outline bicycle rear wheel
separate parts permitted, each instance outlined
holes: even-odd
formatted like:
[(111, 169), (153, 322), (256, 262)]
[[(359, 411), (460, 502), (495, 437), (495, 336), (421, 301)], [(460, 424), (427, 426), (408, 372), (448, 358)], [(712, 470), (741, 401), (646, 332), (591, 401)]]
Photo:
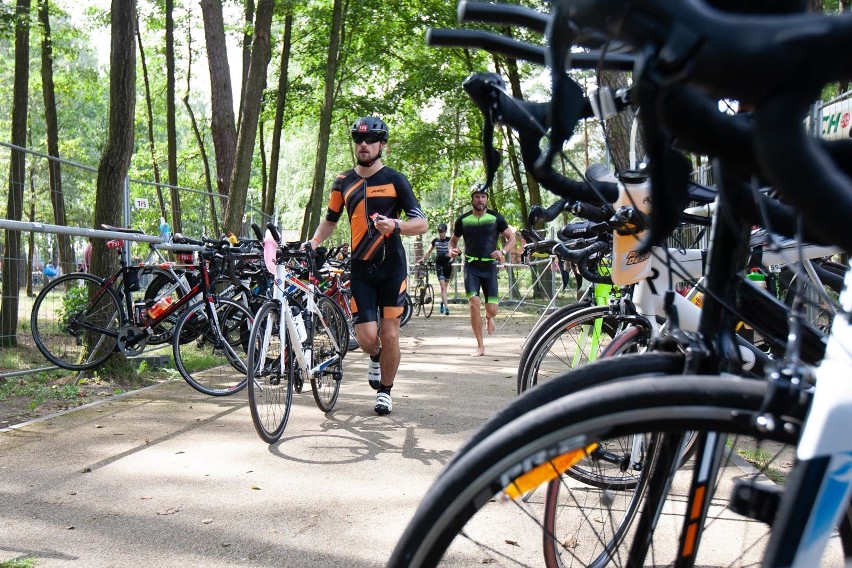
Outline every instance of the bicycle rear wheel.
[(342, 361), (348, 340), (345, 320), (338, 306), (329, 298), (325, 296), (318, 296), (316, 304), (318, 312), (314, 314), (313, 327), (313, 364), (321, 367), (311, 377), (311, 385), (314, 398), (317, 405), (324, 413), (333, 409), (337, 399), (343, 374)]
[[(488, 563), (499, 559), (501, 564), (542, 565), (542, 541), (553, 554), (551, 566), (618, 566), (635, 565), (674, 566), (681, 556), (679, 542), (688, 514), (685, 498), (693, 472), (689, 466), (676, 473), (660, 501), (645, 498), (640, 505), (641, 515), (663, 502), (656, 525), (625, 522), (624, 503), (636, 502), (636, 498), (605, 487), (594, 487), (557, 473), (579, 459), (591, 459), (593, 452), (620, 439), (642, 437), (652, 442), (657, 433), (717, 432), (727, 437), (727, 449), (722, 452), (720, 472), (707, 488), (714, 496), (696, 551), (695, 565), (733, 566), (758, 565), (772, 530), (768, 525), (741, 516), (728, 505), (736, 477), (756, 486), (782, 484), (795, 454), (795, 433), (778, 428), (771, 432), (760, 431), (752, 419), (761, 414), (767, 387), (766, 382), (727, 376), (679, 376), (673, 379), (635, 378), (595, 387), (554, 401), (522, 416), (486, 438), (446, 469), (426, 495), (391, 556), (388, 567), (413, 567)], [(555, 477), (560, 485), (559, 502), (549, 504), (554, 516), (549, 527), (544, 523), (545, 504), (541, 498), (519, 499), (513, 497)], [(653, 450), (647, 453), (642, 466), (642, 476), (654, 476), (653, 458), (665, 455)], [(834, 542), (824, 565), (843, 565), (841, 545)], [(634, 541), (649, 542), (647, 555), (630, 557)], [(651, 494), (642, 484), (633, 492)], [(795, 422), (804, 416), (790, 416)]]
[(421, 302), (422, 306), (423, 314), (425, 318), (429, 318), (432, 314), (434, 309), (434, 289), (431, 284), (427, 284), (423, 290), (423, 294), (421, 297)]
[[(249, 339), (247, 366), (248, 399), (253, 423), (257, 432), (264, 441), (271, 444), (279, 440), (288, 422), (292, 401), (294, 365), (294, 355), (286, 328), (282, 329), (280, 305), (276, 302), (266, 302), (259, 308)], [(284, 338), (279, 334), (284, 331)]]
[(71, 273), (57, 278), (44, 287), (35, 299), (31, 315), (31, 330), (36, 347), (50, 362), (61, 368), (76, 371), (92, 369), (102, 365), (117, 349), (118, 330), (125, 322), (118, 295), (110, 288), (104, 288), (102, 279), (88, 273)]
[[(226, 396), (241, 391), (246, 385), (246, 362), (249, 345), (249, 336), (255, 319), (253, 314), (239, 303), (217, 298), (214, 304), (221, 334), (215, 334), (207, 312), (208, 302), (202, 301), (188, 309), (175, 327), (175, 336), (172, 341), (176, 367), (186, 382), (198, 391), (211, 396)], [(181, 337), (192, 336), (198, 338), (190, 342), (182, 342)]]

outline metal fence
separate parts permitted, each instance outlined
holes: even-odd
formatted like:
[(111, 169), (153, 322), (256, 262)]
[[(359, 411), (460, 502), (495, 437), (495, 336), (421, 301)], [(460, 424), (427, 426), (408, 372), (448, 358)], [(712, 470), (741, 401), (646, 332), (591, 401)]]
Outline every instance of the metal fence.
[[(97, 169), (90, 166), (52, 157), (39, 152), (0, 142), (0, 171), (9, 172), (15, 150), (25, 159), (15, 161), (23, 170), (17, 177), (24, 180), (24, 187), (14, 188), (23, 192), (23, 205), (20, 211), (9, 210), (9, 200), (0, 201), (0, 220), (19, 219), (34, 226), (37, 230), (4, 227), (0, 248), (0, 284), (9, 276), (2, 271), (17, 270), (20, 288), (16, 293), (3, 289), (4, 300), (17, 299), (17, 331), (12, 342), (18, 344), (17, 348), (0, 349), (0, 378), (44, 368), (44, 361), (34, 348), (29, 329), (30, 313), (34, 299), (45, 284), (52, 278), (78, 270), (83, 262), (85, 249), (90, 238), (109, 238), (93, 232), (97, 179)], [(122, 188), (122, 211), (120, 217), (124, 226), (143, 230), (148, 235), (159, 236), (162, 221), (171, 226), (172, 194), (180, 199), (182, 231), (189, 236), (216, 235), (216, 220), (223, 217), (223, 196), (185, 187), (175, 187), (127, 177)], [(52, 193), (49, 172), (51, 166), (61, 176), (62, 200), (65, 210), (65, 226), (71, 230), (44, 230), (44, 227), (55, 226), (54, 203), (59, 201)], [(245, 225), (246, 235), (252, 222), (263, 225), (269, 220), (253, 207), (248, 207)], [(146, 243), (138, 243), (127, 247), (128, 260), (144, 258), (149, 251)], [(20, 236), (20, 255), (16, 257), (6, 244), (12, 233)], [(65, 233), (70, 240), (70, 255), (61, 255), (59, 233)], [(4, 345), (10, 343), (9, 336), (0, 336)], [(163, 216), (160, 204), (162, 200), (165, 211)]]

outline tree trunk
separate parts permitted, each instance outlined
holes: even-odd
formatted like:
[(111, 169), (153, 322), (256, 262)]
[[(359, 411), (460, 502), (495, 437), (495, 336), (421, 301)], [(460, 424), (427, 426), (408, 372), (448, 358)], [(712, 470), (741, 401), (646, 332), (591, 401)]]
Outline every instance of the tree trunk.
[(239, 114), (237, 120), (237, 133), (242, 128), (244, 102), (248, 85), (248, 78), (251, 61), (252, 47), (251, 49), (253, 39), (251, 31), (253, 27), (252, 24), (255, 18), (255, 5), (254, 0), (245, 0), (244, 13), (244, 28), (245, 32), (243, 36), (242, 49), (242, 74), (240, 88)]
[[(98, 169), (95, 210), (95, 227), (99, 228), (103, 224), (117, 225), (122, 222), (121, 215), (123, 208), (123, 190), (134, 148), (136, 59), (134, 36), (136, 29), (136, 0), (111, 0), (110, 98), (108, 136)], [(106, 242), (102, 239), (94, 239), (92, 250), (92, 273), (102, 275), (111, 273), (116, 267), (115, 255), (106, 249)], [(124, 358), (115, 355), (109, 362), (111, 368), (124, 366)]]
[[(59, 159), (58, 125), (55, 92), (53, 76), (53, 56), (48, 4), (47, 0), (39, 0), (39, 16), (43, 30), (41, 50), (41, 67), (42, 87), (45, 110), (46, 133), (49, 155)], [(53, 217), (56, 224), (62, 226), (67, 225), (61, 174), (61, 163), (50, 159), (48, 163), (49, 170), (50, 198), (53, 209)], [(59, 234), (57, 238), (58, 243), (59, 262), (65, 272), (73, 271), (76, 267), (76, 260), (71, 244), (70, 236)]]
[(237, 136), (234, 113), (234, 105), (224, 26), (224, 20), (221, 0), (200, 0), (203, 15), (208, 65), (211, 84), (211, 134), (213, 140), (217, 179), (217, 192), (226, 196), (235, 161)]
[[(260, 162), (261, 188), (267, 188), (268, 180), (268, 165), (267, 161), (264, 131), (264, 127), (265, 121), (260, 120), (258, 126), (258, 147), (260, 155)], [(261, 189), (261, 212), (264, 208), (265, 204), (263, 201), (267, 194)]]
[(187, 70), (186, 74), (187, 82), (185, 95), (183, 101), (185, 107), (189, 115), (194, 135), (200, 151), (205, 177), (205, 186), (208, 194), (209, 210), (214, 236), (220, 235), (218, 214), (216, 209), (215, 190), (212, 184), (212, 180), (209, 160), (204, 143), (204, 140), (199, 128), (194, 112), (190, 104), (190, 86), (192, 74), (191, 72), (193, 60), (192, 57), (192, 47), (191, 28), (188, 28), (187, 37), (188, 54), (187, 55)]
[(274, 0), (260, 0), (257, 8), (251, 59), (246, 90), (242, 106), (242, 117), (237, 146), (237, 157), (228, 193), (229, 197), (224, 217), (223, 230), (239, 235), (242, 230), (242, 224), (250, 175), (262, 98), (265, 82), (266, 72), (271, 53), (270, 34)]
[(172, 229), (174, 233), (182, 233), (182, 219), (180, 195), (176, 187), (179, 185), (177, 166), (176, 103), (174, 41), (174, 0), (166, 0), (165, 12), (166, 20), (166, 80), (167, 86), (166, 99), (167, 113), (166, 111), (167, 127), (168, 157), (168, 175), (169, 181), (172, 213), (171, 217)]
[[(28, 297), (33, 297), (36, 295), (33, 288), (33, 280), (32, 276), (35, 269), (35, 232), (31, 231), (29, 233), (29, 251), (26, 260), (26, 271), (25, 275), (26, 281), (26, 292)], [(35, 222), (35, 207), (36, 199), (32, 199), (30, 207), (29, 216), (29, 222)]]
[[(24, 148), (26, 144), (29, 67), (29, 14), (31, 5), (29, 0), (18, 0), (16, 8), (15, 43), (15, 74), (14, 78), (11, 143)], [(3, 267), (2, 296), (0, 303), (0, 347), (12, 347), (17, 345), (17, 332), (19, 299), (22, 270), (25, 264), (21, 254), (20, 231), (5, 230), (5, 252), (2, 262)], [(23, 212), (23, 190), (25, 183), (26, 158), (23, 152), (12, 149), (10, 153), (9, 191), (6, 210), (8, 219), (21, 221)]]
[[(635, 118), (633, 110), (628, 108), (606, 122), (610, 152), (615, 171), (626, 171), (630, 165), (629, 157), (630, 149), (631, 128)], [(610, 88), (614, 94), (618, 88), (627, 86), (628, 82), (626, 72), (603, 72), (602, 77), (602, 85)], [(637, 163), (644, 158), (644, 147), (641, 142), (641, 136), (637, 136), (636, 145), (636, 157)]]
[(166, 208), (162, 189), (158, 162), (155, 143), (153, 123), (153, 112), (149, 78), (141, 34), (137, 27), (136, 35), (139, 51), (139, 58), (142, 68), (148, 125), (147, 131), (148, 137), (149, 147), (157, 196), (161, 217), (165, 219), (169, 218)]
[(314, 171), (311, 194), (306, 210), (306, 217), (301, 230), (301, 238), (305, 240), (309, 231), (318, 225), (322, 211), (330, 129), (334, 102), (335, 84), (340, 37), (342, 26), (342, 0), (334, 0), (332, 22), (330, 34), (325, 81), (325, 88), (323, 104), (320, 119), (317, 147), (317, 157)]
[(286, 103), (288, 84), (288, 71), (291, 48), (291, 41), (293, 17), (292, 8), (285, 17), (285, 27), (283, 36), (278, 87), (276, 99), (276, 108), (274, 121), (269, 173), (269, 181), (266, 191), (262, 211), (270, 219), (275, 212), (275, 198), (277, 187), (278, 165), (280, 153), (281, 133), (283, 126), (284, 112)]
[[(27, 297), (34, 297), (33, 284), (33, 280), (35, 249), (36, 248), (34, 232), (30, 230), (28, 240), (28, 251), (26, 255), (26, 265), (25, 269), (26, 293)], [(35, 187), (35, 168), (31, 167), (28, 170), (29, 185), (29, 189), (31, 197), (28, 215), (28, 221), (32, 223), (36, 221), (35, 217), (37, 198), (37, 193)], [(29, 147), (33, 147), (31, 128), (28, 132)]]

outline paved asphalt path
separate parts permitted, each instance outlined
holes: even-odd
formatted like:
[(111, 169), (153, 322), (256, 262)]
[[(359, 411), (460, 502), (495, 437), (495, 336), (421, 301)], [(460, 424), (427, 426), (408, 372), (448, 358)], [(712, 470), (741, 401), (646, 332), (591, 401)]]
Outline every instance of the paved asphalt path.
[(244, 393), (225, 398), (207, 397), (177, 381), (0, 432), (0, 562), (31, 555), (39, 567), (64, 566), (120, 567), (129, 566), (237, 566), (360, 567), (383, 565), (424, 493), (447, 460), (479, 424), (515, 395), (515, 375), (522, 344), (535, 318), (515, 316), (506, 320), (510, 310), (503, 308), (497, 334), (486, 338), (486, 357), (469, 357), (475, 345), (462, 305), (450, 316), (415, 317), (402, 331), (402, 362), (394, 391), (394, 413), (382, 418), (373, 412), (375, 394), (366, 383), (366, 356), (358, 350), (347, 356), (339, 400), (334, 410), (325, 415), (316, 407), (309, 389), (295, 398), (289, 424), (280, 442), (269, 447), (255, 433)]

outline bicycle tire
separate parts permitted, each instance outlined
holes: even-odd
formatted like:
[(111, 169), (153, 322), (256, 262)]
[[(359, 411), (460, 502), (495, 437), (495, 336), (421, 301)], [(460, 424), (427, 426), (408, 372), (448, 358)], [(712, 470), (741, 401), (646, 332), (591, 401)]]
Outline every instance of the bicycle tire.
[[(291, 410), (293, 391), (293, 378), (295, 362), (290, 340), (285, 327), (283, 343), (280, 333), (282, 330), (280, 304), (274, 301), (264, 303), (258, 310), (249, 338), (249, 347), (247, 359), (247, 378), (249, 406), (254, 427), (261, 438), (269, 444), (277, 442), (285, 430)], [(282, 358), (285, 364), (282, 369)]]
[(361, 348), (358, 343), (352, 315), (349, 303), (349, 296), (339, 290), (338, 292), (331, 296), (340, 309), (344, 317), (346, 323), (348, 334), (347, 352)]
[(568, 370), (598, 359), (600, 353), (623, 326), (624, 321), (617, 306), (591, 306), (565, 311), (558, 317), (548, 318), (547, 323), (533, 341), (527, 343), (518, 370), (517, 390), (519, 394)]
[[(175, 328), (175, 336), (173, 340), (173, 351), (176, 367), (186, 382), (198, 391), (211, 396), (227, 396), (241, 391), (246, 385), (246, 362), (249, 345), (249, 336), (254, 323), (254, 315), (240, 304), (227, 300), (216, 298), (214, 304), (219, 321), (221, 337), (215, 336), (207, 314), (208, 303), (204, 301), (194, 305), (184, 313)], [(193, 335), (198, 338), (190, 342), (183, 342), (181, 337)]]
[(526, 365), (525, 361), (528, 358), (533, 345), (538, 342), (540, 338), (546, 331), (550, 327), (552, 322), (578, 310), (592, 306), (593, 304), (587, 301), (582, 301), (561, 307), (537, 322), (524, 342), (518, 368), (519, 369)]
[[(316, 304), (318, 312), (313, 315), (313, 342), (312, 355), (315, 362), (321, 362), (338, 358), (310, 377), (312, 392), (317, 405), (324, 413), (332, 410), (338, 398), (343, 372), (342, 362), (348, 340), (344, 316), (334, 301), (325, 296), (318, 296)], [(326, 323), (326, 327), (322, 323), (318, 314), (322, 314), (322, 318)], [(336, 334), (332, 341), (331, 334)]]
[(447, 464), (447, 468), (484, 439), (512, 421), (556, 399), (606, 383), (621, 380), (625, 377), (640, 376), (657, 377), (661, 379), (684, 373), (685, 361), (683, 355), (675, 353), (650, 352), (641, 354), (628, 354), (613, 358), (601, 359), (593, 364), (577, 368), (524, 393), (502, 408), (478, 428), (455, 453)]
[(434, 308), (434, 287), (430, 284), (426, 284), (424, 294), (421, 299), (422, 300), (423, 312), (424, 316), (428, 319), (432, 315)]
[(599, 357), (604, 358), (618, 356), (632, 352), (636, 352), (648, 346), (650, 338), (646, 330), (638, 325), (630, 325), (619, 332), (601, 352)]
[[(762, 432), (751, 419), (760, 415), (767, 388), (766, 382), (727, 376), (678, 376), (676, 381), (641, 377), (598, 386), (554, 401), (511, 422), (481, 442), (445, 471), (428, 491), (389, 559), (388, 567), (412, 567), (437, 566), (447, 552), (447, 564), (490, 562), (497, 555), (526, 565), (542, 563), (536, 547), (527, 545), (527, 540), (541, 542), (540, 503), (515, 499), (507, 506), (492, 499), (500, 490), (518, 483), (518, 475), (539, 464), (553, 465), (553, 457), (616, 437), (658, 432), (696, 431), (729, 433), (733, 448), (746, 448), (753, 453), (773, 443), (769, 457), (789, 456), (795, 442), (795, 432)], [(563, 533), (547, 537), (561, 543), (560, 553), (574, 556), (575, 566), (596, 566), (604, 560), (621, 567), (628, 559), (624, 551), (636, 539), (650, 538), (654, 566), (672, 566), (680, 554), (665, 533), (675, 529), (675, 542), (682, 527), (686, 504), (677, 501), (680, 481), (665, 496), (668, 509), (667, 518), (647, 534), (638, 534), (632, 526), (619, 542), (599, 533), (606, 519), (595, 521), (568, 501), (563, 519), (576, 519), (585, 526), (568, 526)], [(696, 565), (728, 566), (759, 560), (771, 529), (761, 523), (750, 523), (724, 506), (730, 486), (718, 482), (714, 500), (722, 508), (704, 528)], [(766, 466), (746, 468), (739, 464), (738, 474), (756, 483), (765, 483)], [(736, 541), (723, 525), (727, 516), (737, 524)], [(561, 476), (566, 492), (573, 491), (568, 476)], [(724, 465), (733, 467), (732, 451)], [(578, 491), (590, 492), (585, 484)], [(789, 416), (800, 421), (804, 416)]]
[(34, 302), (30, 320), (32, 336), (37, 347), (47, 360), (60, 368), (76, 371), (88, 370), (101, 366), (117, 351), (118, 330), (127, 322), (118, 294), (111, 288), (103, 287), (104, 280), (94, 275), (86, 273), (71, 273), (54, 279), (41, 290)]
[(411, 301), (413, 306), (414, 315), (419, 316), (423, 307), (422, 301), (423, 295), (423, 286), (419, 285), (415, 289), (415, 294), (411, 297)]
[(405, 326), (410, 320), (412, 316), (413, 312), (413, 301), (410, 295), (406, 291), (405, 296), (405, 300), (402, 313), (400, 327)]

